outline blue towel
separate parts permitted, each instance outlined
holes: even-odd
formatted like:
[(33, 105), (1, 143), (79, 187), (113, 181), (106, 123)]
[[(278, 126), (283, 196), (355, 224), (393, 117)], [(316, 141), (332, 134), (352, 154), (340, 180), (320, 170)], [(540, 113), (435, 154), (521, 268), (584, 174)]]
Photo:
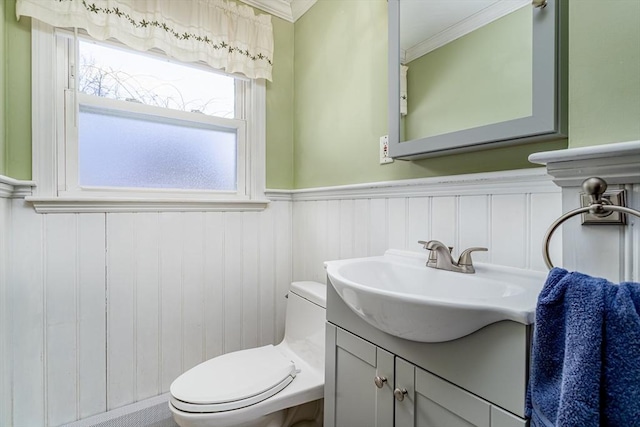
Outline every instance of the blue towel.
[(532, 427), (640, 426), (640, 299), (640, 284), (626, 283), (616, 286), (603, 279), (555, 268), (551, 271), (538, 300), (531, 358), (531, 366), (527, 399), (526, 415), (531, 418)]
[(640, 283), (623, 283), (618, 286), (609, 287), (606, 300), (606, 310), (605, 314), (603, 372), (604, 377), (602, 403), (603, 414), (606, 425), (613, 426), (640, 426)]

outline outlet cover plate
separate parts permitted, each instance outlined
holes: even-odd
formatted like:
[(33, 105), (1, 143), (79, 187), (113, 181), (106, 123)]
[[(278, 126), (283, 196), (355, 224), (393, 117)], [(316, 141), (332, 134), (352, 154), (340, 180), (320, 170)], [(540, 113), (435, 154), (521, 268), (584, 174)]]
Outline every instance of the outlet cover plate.
[(380, 139), (379, 153), (380, 159), (380, 164), (384, 164), (391, 163), (395, 160), (389, 156), (388, 136), (381, 136)]

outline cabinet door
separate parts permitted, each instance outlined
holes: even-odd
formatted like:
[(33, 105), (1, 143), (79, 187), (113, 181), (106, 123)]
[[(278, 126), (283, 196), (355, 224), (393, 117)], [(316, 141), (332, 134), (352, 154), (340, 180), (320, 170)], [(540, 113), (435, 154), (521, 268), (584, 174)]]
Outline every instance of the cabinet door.
[(526, 427), (529, 425), (528, 420), (520, 418), (514, 415), (495, 406), (491, 406), (491, 427)]
[(400, 358), (396, 358), (396, 386), (395, 427), (490, 427), (490, 418), (491, 404), (431, 374), (416, 367)]
[[(392, 386), (394, 382), (393, 369), (393, 355), (352, 334), (336, 328), (334, 352), (327, 355), (335, 357), (334, 373), (330, 380), (334, 383), (324, 390), (328, 394), (333, 389), (333, 396), (328, 398), (331, 409), (325, 412), (325, 425), (337, 427), (389, 427), (393, 425), (393, 393)], [(374, 380), (379, 377), (378, 386)]]

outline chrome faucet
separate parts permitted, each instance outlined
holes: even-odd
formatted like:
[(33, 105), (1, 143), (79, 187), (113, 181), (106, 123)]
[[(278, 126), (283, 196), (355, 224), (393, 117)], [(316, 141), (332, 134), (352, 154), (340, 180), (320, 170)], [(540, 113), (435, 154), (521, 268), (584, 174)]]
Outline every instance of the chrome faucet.
[(450, 271), (471, 274), (476, 272), (472, 262), (471, 253), (475, 251), (486, 251), (489, 249), (482, 247), (473, 247), (465, 250), (461, 253), (457, 263), (453, 258), (451, 254), (453, 248), (447, 246), (441, 242), (434, 240), (428, 241), (419, 241), (418, 243), (423, 245), (424, 248), (430, 251), (428, 260), (426, 266), (428, 267)]

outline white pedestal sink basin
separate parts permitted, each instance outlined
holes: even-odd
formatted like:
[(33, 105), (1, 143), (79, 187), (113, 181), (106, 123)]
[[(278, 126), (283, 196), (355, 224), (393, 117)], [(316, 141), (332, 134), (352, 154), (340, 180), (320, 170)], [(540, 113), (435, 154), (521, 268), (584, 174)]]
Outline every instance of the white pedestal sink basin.
[(524, 324), (533, 324), (537, 298), (546, 278), (546, 273), (475, 262), (476, 274), (465, 274), (426, 267), (427, 254), (393, 250), (389, 250), (382, 256), (325, 262), (327, 274), (332, 285), (343, 300), (354, 312), (371, 325), (391, 335), (409, 340), (424, 342), (441, 342), (461, 338), (489, 324), (504, 320), (510, 320)]

